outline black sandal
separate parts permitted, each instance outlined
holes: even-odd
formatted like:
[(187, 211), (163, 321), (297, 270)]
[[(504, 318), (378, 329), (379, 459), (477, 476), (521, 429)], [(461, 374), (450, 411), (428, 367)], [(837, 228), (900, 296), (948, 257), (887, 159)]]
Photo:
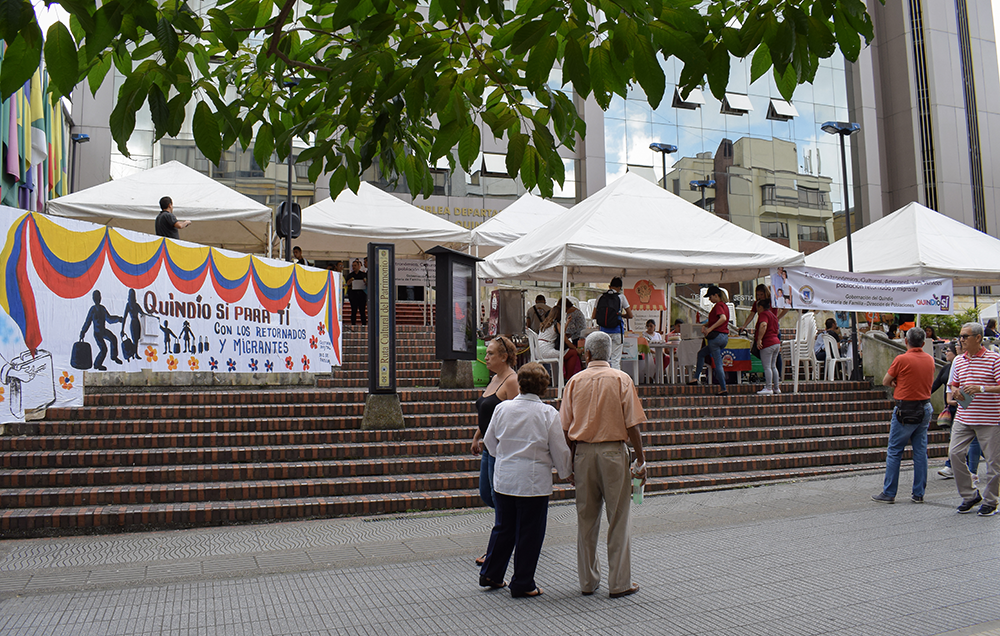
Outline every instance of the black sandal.
[(494, 581), (483, 575), (481, 575), (479, 581), (479, 585), (482, 587), (488, 587), (492, 589), (501, 589), (507, 586), (507, 582), (502, 582), (498, 583)]
[(484, 565), (487, 555), (488, 554), (484, 554), (484, 555), (475, 559), (475, 564), (480, 567)]

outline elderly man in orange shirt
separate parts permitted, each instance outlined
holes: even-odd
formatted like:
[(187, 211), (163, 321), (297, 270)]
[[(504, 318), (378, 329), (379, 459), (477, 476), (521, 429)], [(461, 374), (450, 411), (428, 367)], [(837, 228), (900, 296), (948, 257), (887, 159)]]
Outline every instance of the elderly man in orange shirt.
[[(603, 501), (606, 507), (609, 523), (608, 537), (609, 591), (611, 599), (636, 593), (640, 586), (632, 583), (630, 564), (630, 503), (631, 475), (645, 482), (646, 472), (639, 424), (647, 420), (630, 375), (610, 367), (611, 337), (605, 332), (594, 332), (587, 337), (585, 344), (587, 368), (573, 377), (566, 386), (560, 410), (562, 426), (574, 455), (574, 474), (578, 520), (578, 573), (582, 594), (591, 596), (600, 584), (600, 567), (597, 551)], [(636, 464), (630, 472), (629, 454), (626, 442), (630, 442), (636, 453)]]

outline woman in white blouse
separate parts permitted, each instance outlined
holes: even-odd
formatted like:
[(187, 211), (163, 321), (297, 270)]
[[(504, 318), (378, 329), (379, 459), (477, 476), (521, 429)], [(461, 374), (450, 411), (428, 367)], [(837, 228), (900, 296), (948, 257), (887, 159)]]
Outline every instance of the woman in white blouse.
[(528, 362), (517, 373), (520, 395), (497, 406), (483, 441), (488, 450), (495, 458), (494, 481), (495, 525), (492, 531), (486, 558), (480, 574), (480, 586), (500, 589), (506, 585), (503, 579), (512, 554), (517, 551), (510, 587), (512, 597), (535, 597), (543, 592), (535, 585), (534, 576), (545, 534), (548, 500), (552, 492), (552, 469), (556, 469), (560, 478), (567, 478), (572, 472), (571, 453), (564, 437), (558, 411), (540, 400), (552, 380), (542, 364)]

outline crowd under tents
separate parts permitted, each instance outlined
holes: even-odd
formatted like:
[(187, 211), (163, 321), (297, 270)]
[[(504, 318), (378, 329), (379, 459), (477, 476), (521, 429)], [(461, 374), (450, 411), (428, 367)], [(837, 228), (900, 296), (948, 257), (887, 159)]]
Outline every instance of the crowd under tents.
[[(479, 262), (478, 276), (483, 278), (562, 281), (562, 297), (566, 297), (568, 282), (607, 283), (612, 277), (645, 278), (666, 283), (737, 282), (769, 275), (771, 268), (804, 265), (803, 255), (724, 220), (638, 176), (627, 172), (623, 177), (556, 217)], [(559, 370), (559, 385), (561, 390), (563, 376)]]
[(472, 230), (472, 252), (475, 256), (484, 257), (511, 243), (532, 230), (544, 224), (553, 218), (566, 212), (566, 208), (554, 202), (526, 193), (496, 215)]
[(366, 182), (361, 182), (358, 193), (346, 189), (334, 199), (328, 197), (302, 210), (302, 233), (292, 244), (301, 248), (304, 256), (311, 259), (331, 260), (366, 254), (368, 242), (394, 243), (396, 258), (408, 258), (423, 257), (427, 250), (439, 245), (464, 250), (472, 240), (470, 231), (447, 220), (434, 215), (381, 190)]
[[(898, 210), (852, 233), (853, 270), (857, 272), (893, 276), (935, 277), (952, 278), (954, 286), (987, 285), (1000, 283), (1000, 240), (915, 202), (911, 202)], [(808, 267), (844, 271), (848, 268), (846, 237), (805, 257), (805, 263)]]
[(160, 210), (159, 199), (167, 195), (173, 200), (174, 214), (180, 220), (191, 220), (191, 225), (181, 231), (181, 238), (186, 241), (247, 253), (266, 254), (267, 250), (272, 209), (177, 161), (172, 161), (153, 168), (48, 201), (45, 212), (53, 215), (83, 220), (103, 225), (155, 235), (154, 222)]

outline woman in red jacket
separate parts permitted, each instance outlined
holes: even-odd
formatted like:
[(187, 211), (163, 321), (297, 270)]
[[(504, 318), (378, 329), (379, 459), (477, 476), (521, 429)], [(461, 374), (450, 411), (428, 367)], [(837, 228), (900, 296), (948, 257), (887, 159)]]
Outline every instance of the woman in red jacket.
[(770, 298), (759, 299), (755, 304), (757, 309), (757, 322), (755, 332), (755, 338), (764, 370), (765, 386), (757, 395), (767, 395), (780, 393), (779, 383), (780, 377), (777, 366), (777, 360), (780, 347), (780, 341), (778, 335), (778, 319), (771, 307)]

